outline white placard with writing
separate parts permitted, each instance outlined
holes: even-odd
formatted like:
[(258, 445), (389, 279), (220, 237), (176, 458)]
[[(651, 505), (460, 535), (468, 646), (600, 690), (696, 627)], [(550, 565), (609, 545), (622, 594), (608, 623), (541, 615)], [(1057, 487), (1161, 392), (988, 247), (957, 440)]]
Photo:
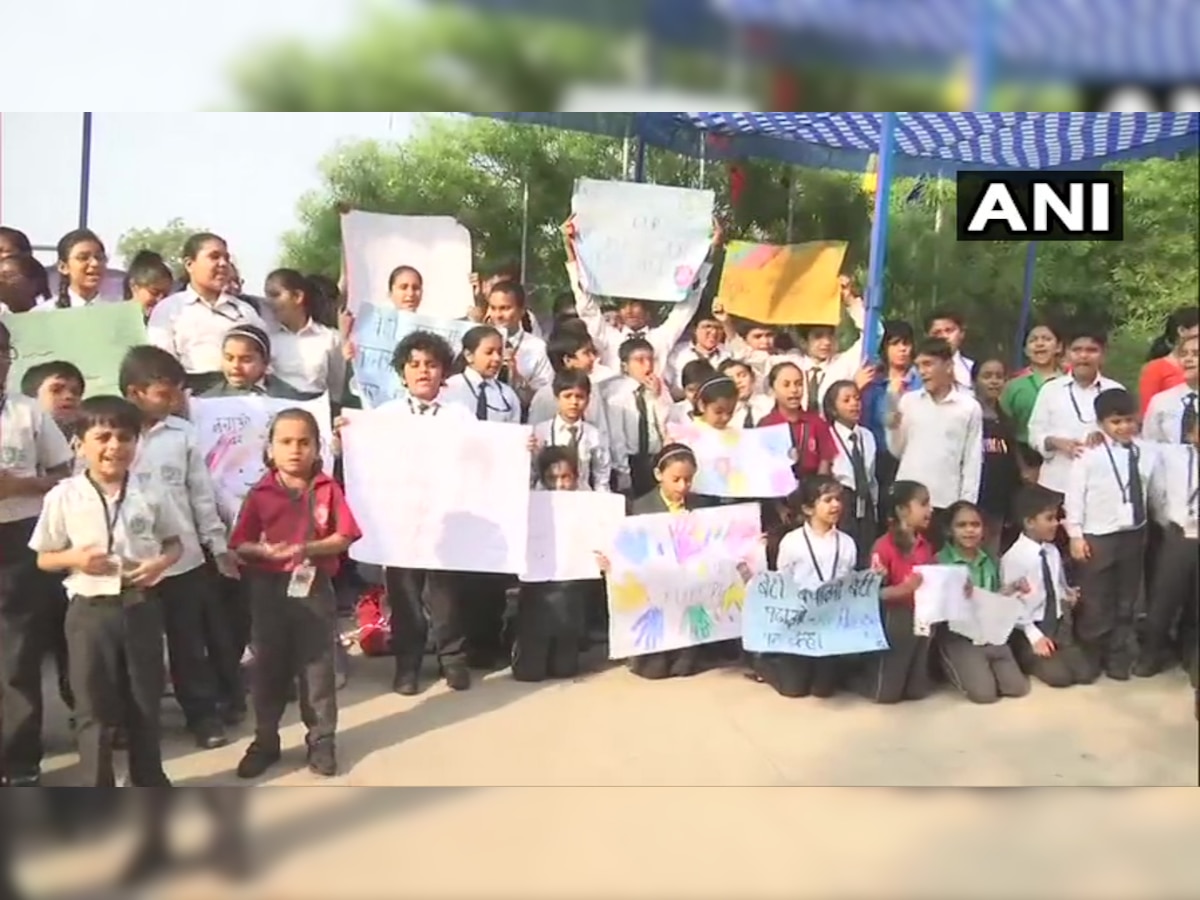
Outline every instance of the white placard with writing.
[(535, 491), (530, 492), (527, 563), (520, 580), (528, 583), (590, 579), (599, 579), (600, 572), (595, 556), (596, 551), (607, 552), (625, 515), (625, 499), (619, 494), (588, 491)]

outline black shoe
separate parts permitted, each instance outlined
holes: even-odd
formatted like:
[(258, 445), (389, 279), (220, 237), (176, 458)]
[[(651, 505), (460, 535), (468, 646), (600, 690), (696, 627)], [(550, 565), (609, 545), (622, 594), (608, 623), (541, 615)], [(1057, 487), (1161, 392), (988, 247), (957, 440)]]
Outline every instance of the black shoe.
[(216, 722), (199, 725), (194, 731), (196, 746), (202, 749), (216, 749), (228, 745), (228, 739), (222, 726)]
[(409, 673), (400, 673), (396, 675), (393, 681), (393, 691), (398, 694), (404, 696), (414, 696), (420, 693), (421, 688), (418, 674), (414, 672)]
[(465, 666), (453, 666), (445, 668), (445, 679), (448, 686), (455, 691), (464, 691), (470, 689), (471, 685), (471, 677), (469, 669)]
[(1133, 669), (1133, 673), (1136, 677), (1143, 678), (1153, 677), (1159, 674), (1164, 668), (1161, 656), (1154, 654), (1143, 654), (1138, 660)]
[(1133, 666), (1128, 661), (1110, 662), (1105, 668), (1105, 674), (1110, 680), (1127, 681), (1130, 679)]
[(338, 771), (336, 756), (333, 741), (325, 740), (310, 746), (308, 752), (307, 764), (310, 771), (324, 777), (333, 777), (337, 775)]
[(251, 743), (236, 770), (237, 777), (244, 779), (253, 779), (260, 776), (281, 759), (281, 752), (278, 745), (264, 745), (256, 740)]

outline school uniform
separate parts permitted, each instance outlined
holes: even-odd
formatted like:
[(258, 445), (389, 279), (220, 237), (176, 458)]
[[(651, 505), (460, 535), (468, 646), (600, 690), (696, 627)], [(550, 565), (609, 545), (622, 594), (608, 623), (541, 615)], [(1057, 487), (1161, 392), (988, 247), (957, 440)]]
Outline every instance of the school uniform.
[(506, 334), (504, 329), (499, 329), (507, 347), (514, 355), (516, 373), (510, 372), (507, 366), (502, 367), (498, 380), (511, 386), (517, 376), (524, 380), (531, 391), (536, 391), (551, 384), (553, 380), (553, 370), (547, 357), (545, 341), (539, 336), (519, 328), (513, 334)]
[(852, 347), (825, 360), (820, 360), (808, 355), (801, 356), (799, 362), (805, 381), (805, 403), (807, 411), (819, 413), (829, 388), (839, 380), (853, 380), (858, 370), (862, 365), (861, 335)]
[(983, 434), (983, 459), (978, 502), (979, 507), (984, 516), (989, 533), (988, 537), (995, 537), (1003, 544), (1005, 528), (1013, 523), (1013, 501), (1022, 483), (1019, 459), (1019, 449), (1013, 427), (1007, 419), (985, 415), (982, 422)]
[(837, 421), (830, 423), (830, 428), (839, 451), (833, 459), (831, 473), (843, 487), (842, 512), (839, 529), (853, 539), (857, 549), (856, 556), (858, 568), (865, 568), (869, 565), (871, 549), (877, 535), (878, 488), (875, 477), (877, 449), (874, 437), (868, 429), (860, 425), (849, 427)]
[(955, 350), (952, 362), (956, 385), (973, 395), (974, 391), (974, 380), (972, 376), (975, 363), (960, 352)]
[[(815, 588), (849, 574), (856, 568), (857, 549), (851, 536), (835, 529), (823, 535), (818, 534), (807, 524), (783, 536), (779, 545), (776, 566), (778, 571), (789, 571), (798, 583)], [(845, 660), (838, 657), (808, 657), (790, 654), (762, 653), (755, 659), (754, 667), (759, 677), (784, 697), (814, 696), (824, 698), (832, 696), (840, 686)]]
[(483, 421), (520, 424), (522, 420), (521, 401), (513, 389), (498, 379), (484, 378), (472, 369), (468, 369), (447, 379), (445, 390), (448, 402), (456, 402), (474, 412), (477, 419)]
[(238, 297), (222, 294), (211, 305), (189, 287), (164, 299), (154, 307), (147, 322), (147, 341), (165, 350), (178, 359), (189, 376), (189, 386), (198, 394), (219, 380), (225, 335), (233, 328), (251, 325), (266, 329), (266, 324), (253, 305)]
[[(311, 558), (308, 577), (304, 577), (305, 567), (292, 561), (247, 560), (242, 573), (248, 588), (252, 613), (254, 744), (268, 752), (278, 752), (280, 721), (297, 680), (301, 717), (307, 729), (306, 740), (310, 753), (322, 745), (332, 748), (337, 722), (335, 645), (337, 638), (336, 600), (331, 582), (340, 565), (336, 555)], [(341, 488), (327, 475), (319, 472), (300, 495), (281, 484), (276, 472), (269, 470), (247, 495), (231, 535), (233, 548), (249, 543), (308, 543), (338, 534), (355, 541), (361, 534)]]
[(239, 387), (231, 384), (223, 378), (198, 394), (202, 398), (258, 396), (302, 402), (313, 399), (321, 395), (301, 392), (285, 381), (268, 373), (258, 383)]
[(605, 393), (613, 445), (625, 460), (624, 470), (628, 472), (631, 481), (630, 496), (639, 497), (653, 490), (656, 484), (654, 477), (654, 459), (666, 441), (667, 414), (672, 406), (666, 397), (652, 395), (649, 389), (631, 377), (623, 376), (605, 383)]
[(739, 398), (735, 404), (733, 415), (729, 423), (729, 427), (742, 429), (755, 427), (762, 419), (773, 411), (775, 406), (774, 399), (762, 394), (754, 393), (746, 401)]
[(733, 357), (730, 351), (722, 345), (718, 345), (713, 351), (707, 352), (691, 343), (684, 343), (678, 345), (669, 353), (664, 371), (664, 380), (670, 385), (673, 390), (682, 391), (684, 387), (682, 380), (683, 368), (691, 362), (699, 360), (707, 362), (716, 370), (720, 364)]
[(1066, 492), (1064, 525), (1068, 538), (1083, 538), (1090, 545), (1090, 559), (1076, 562), (1082, 598), (1075, 614), (1075, 632), (1078, 642), (1093, 664), (1102, 666), (1110, 678), (1127, 679), (1135, 656), (1134, 616), (1138, 598), (1142, 589), (1147, 515), (1147, 488), (1157, 460), (1156, 445), (1135, 441), (1125, 447), (1106, 436), (1100, 445), (1088, 449), (1072, 463)]
[[(1009, 584), (1025, 581), (1029, 590), (1019, 595), (1025, 607), (1022, 619), (1010, 639), (1015, 658), (1024, 673), (1051, 687), (1064, 687), (1094, 682), (1101, 672), (1080, 649), (1073, 632), (1073, 612), (1066, 602), (1069, 592), (1061, 554), (1053, 542), (1042, 544), (1023, 534), (1001, 558), (1001, 582)], [(1037, 656), (1032, 647), (1044, 636), (1056, 646), (1050, 657)]]
[[(639, 677), (654, 680), (672, 677), (687, 677), (695, 674), (700, 670), (701, 648), (696, 645), (675, 650), (657, 652), (631, 657), (627, 664), (630, 671)], [(678, 513), (713, 505), (709, 499), (695, 495), (686, 495), (682, 506), (674, 507), (669, 505), (659, 489), (633, 500), (630, 511), (631, 516), (662, 513)]]
[(1198, 683), (1197, 621), (1200, 616), (1200, 482), (1200, 451), (1193, 445), (1161, 446), (1158, 462), (1150, 481), (1149, 496), (1151, 514), (1164, 528), (1164, 540), (1151, 581), (1151, 595), (1143, 633), (1143, 643), (1138, 675), (1151, 675), (1161, 670), (1166, 658), (1171, 629), (1178, 623), (1184, 665), (1194, 688)]
[(556, 415), (553, 419), (533, 426), (533, 435), (541, 447), (562, 447), (574, 450), (577, 460), (580, 489), (606, 492), (610, 490), (610, 482), (612, 467), (609, 448), (596, 428), (585, 421), (569, 422)]
[(44, 297), (37, 301), (31, 311), (52, 311), (58, 309), (72, 309), (88, 307), (105, 304), (124, 302), (119, 298), (108, 298), (98, 295), (90, 300), (86, 299), (72, 289), (68, 288), (66, 304), (60, 306), (58, 297)]
[(337, 329), (330, 328), (311, 319), (295, 332), (281, 325), (275, 325), (269, 332), (271, 351), (271, 376), (283, 382), (301, 395), (316, 396), (327, 393), (334, 402), (341, 398), (347, 384), (347, 364), (343, 354), (343, 341)]
[[(928, 636), (914, 634), (914, 599), (910, 597), (893, 602), (881, 601), (883, 626), (889, 649), (869, 656), (851, 681), (857, 692), (871, 701), (882, 704), (892, 704), (907, 700), (918, 700), (928, 696), (933, 687), (930, 671), (931, 640)], [(896, 546), (892, 533), (887, 533), (874, 544), (871, 563), (884, 571), (884, 586), (895, 586), (907, 580), (917, 565), (926, 565), (935, 563), (934, 548), (923, 535), (915, 535), (911, 550), (905, 554)]]
[[(0, 664), (3, 668), (3, 682), (0, 686), (0, 771), (11, 781), (38, 776), (42, 755), (42, 661), (54, 644), (53, 630), (61, 602), (54, 602), (60, 588), (55, 577), (40, 571), (28, 544), (44, 502), (42, 495), (0, 498)], [(34, 400), (20, 395), (0, 395), (0, 467), (8, 476), (37, 477), (59, 469), (69, 471), (74, 455), (56, 423)]]
[(1184, 431), (1184, 422), (1185, 414), (1189, 409), (1195, 416), (1200, 402), (1200, 395), (1195, 388), (1186, 384), (1180, 384), (1156, 394), (1150, 400), (1144, 417), (1141, 436), (1143, 440), (1161, 443), (1187, 443), (1187, 437)]
[(1028, 429), (1030, 445), (1045, 459), (1039, 471), (1038, 484), (1060, 494), (1065, 494), (1072, 464), (1072, 457), (1047, 448), (1046, 441), (1052, 438), (1068, 439), (1083, 441), (1100, 430), (1095, 417), (1094, 405), (1097, 395), (1106, 390), (1123, 388), (1118, 382), (1099, 375), (1088, 387), (1079, 385), (1071, 374), (1065, 374), (1045, 382), (1035, 401), (1030, 415)]
[[(115, 785), (112, 758), (114, 733), (121, 728), (127, 734), (131, 783), (139, 787), (170, 786), (162, 767), (160, 743), (160, 706), (163, 684), (162, 650), (163, 610), (158, 595), (123, 584), (119, 576), (92, 576), (72, 570), (63, 581), (70, 599), (65, 624), (68, 645), (71, 684), (76, 698), (75, 733), (79, 756), (79, 787), (111, 787)], [(143, 485), (135, 478), (128, 478), (118, 494), (110, 497), (86, 475), (71, 476), (47, 493), (44, 508), (29, 541), (29, 548), (39, 554), (95, 545), (122, 559), (122, 568), (159, 556), (166, 541), (180, 540), (187, 529), (171, 503), (155, 487)]]
[[(910, 369), (901, 382), (899, 393), (890, 392), (890, 382), (886, 376), (879, 376), (865, 386), (862, 392), (862, 407), (861, 422), (874, 436), (877, 450), (875, 470), (876, 480), (881, 498), (886, 498), (887, 490), (895, 480), (899, 462), (888, 450), (885, 422), (893, 404), (898, 404), (899, 398), (905, 393), (919, 391), (922, 387), (922, 381), (915, 369)], [(886, 522), (889, 512), (881, 505), (876, 519), (881, 523)]]
[[(948, 623), (939, 629), (935, 641), (945, 674), (950, 682), (973, 703), (985, 704), (995, 702), (1003, 697), (1021, 697), (1029, 692), (1029, 681), (1021, 669), (1007, 641), (1001, 644), (977, 644), (965, 636), (953, 631)], [(954, 546), (948, 545), (938, 553), (937, 562), (943, 565), (959, 565), (967, 568), (970, 582), (975, 588), (995, 593), (1001, 590), (1000, 570), (995, 560), (982, 548), (973, 559), (965, 557)]]
[(694, 405), (691, 401), (684, 399), (674, 403), (668, 408), (665, 420), (665, 424), (669, 425), (674, 424), (681, 424), (689, 422), (694, 418), (695, 410)]
[[(611, 463), (619, 482), (626, 483), (629, 477), (628, 465), (624, 453), (625, 443), (619, 432), (617, 437), (613, 436), (612, 416), (606, 394), (606, 386), (614, 376), (601, 377), (594, 372), (590, 375), (591, 387), (588, 403), (584, 410), (583, 419), (598, 429), (602, 439), (609, 446)], [(528, 424), (533, 425), (552, 420), (557, 414), (557, 399), (550, 386), (546, 385), (536, 391), (530, 402), (527, 418)]]

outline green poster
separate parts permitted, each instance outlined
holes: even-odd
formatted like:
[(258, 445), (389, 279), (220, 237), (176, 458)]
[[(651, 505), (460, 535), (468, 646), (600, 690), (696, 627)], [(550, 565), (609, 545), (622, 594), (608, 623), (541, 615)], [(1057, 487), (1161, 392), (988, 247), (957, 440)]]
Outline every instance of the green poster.
[(10, 393), (19, 393), (23, 374), (33, 366), (55, 360), (69, 361), (79, 367), (85, 378), (87, 396), (118, 393), (118, 371), (120, 363), (130, 347), (148, 342), (141, 307), (132, 302), (116, 302), (78, 308), (49, 310), (3, 315), (0, 319), (10, 330), (17, 357), (12, 363), (7, 388)]

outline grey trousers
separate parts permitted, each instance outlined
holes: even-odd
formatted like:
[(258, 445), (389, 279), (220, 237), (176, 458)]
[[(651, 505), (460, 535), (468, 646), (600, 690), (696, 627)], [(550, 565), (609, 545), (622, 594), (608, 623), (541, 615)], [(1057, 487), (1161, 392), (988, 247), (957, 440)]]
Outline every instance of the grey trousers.
[(862, 668), (852, 680), (854, 690), (875, 703), (892, 704), (907, 700), (921, 700), (932, 692), (933, 684), (930, 672), (930, 659), (931, 641), (929, 637), (914, 634), (914, 610), (911, 604), (883, 604), (882, 618), (889, 649), (868, 656)]
[(1004, 697), (1018, 697), (1026, 695), (1030, 688), (1028, 678), (1021, 670), (1010, 648), (1006, 645), (976, 645), (966, 638), (945, 628), (937, 639), (937, 647), (948, 680), (973, 703), (987, 704), (995, 702)]

